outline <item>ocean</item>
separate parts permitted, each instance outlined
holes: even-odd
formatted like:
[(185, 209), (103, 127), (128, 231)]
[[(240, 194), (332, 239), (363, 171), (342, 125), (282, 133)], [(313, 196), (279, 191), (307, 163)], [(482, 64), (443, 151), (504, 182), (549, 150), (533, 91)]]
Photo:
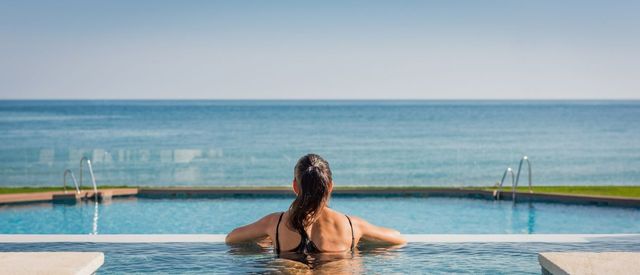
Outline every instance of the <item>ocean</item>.
[[(330, 161), (336, 185), (414, 186), (484, 186), (496, 184), (508, 166), (517, 169), (520, 158), (526, 154), (532, 162), (533, 185), (640, 185), (640, 101), (295, 101), (168, 101), (0, 101), (0, 186), (62, 186), (64, 169), (71, 169), (78, 176), (79, 159), (84, 156), (91, 158), (98, 185), (185, 186), (287, 186), (291, 184), (294, 165), (299, 157), (311, 151)], [(519, 183), (526, 186), (526, 172)]]

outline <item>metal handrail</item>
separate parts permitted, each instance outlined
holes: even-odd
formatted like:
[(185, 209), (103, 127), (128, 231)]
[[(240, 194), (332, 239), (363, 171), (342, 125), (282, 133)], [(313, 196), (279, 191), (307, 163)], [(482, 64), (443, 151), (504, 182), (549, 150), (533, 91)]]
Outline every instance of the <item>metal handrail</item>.
[(496, 200), (498, 200), (500, 199), (500, 195), (502, 191), (502, 187), (507, 176), (510, 172), (511, 176), (512, 194), (512, 199), (516, 200), (515, 199), (515, 187), (514, 185), (515, 181), (515, 177), (513, 171), (511, 167), (508, 167), (504, 172), (498, 187), (497, 191), (495, 195)]
[(528, 158), (528, 156), (524, 155), (526, 156), (523, 156), (519, 163), (519, 165), (515, 181), (515, 188), (517, 188), (521, 171), (522, 166), (524, 161), (526, 161), (528, 168), (528, 177), (529, 193), (533, 193), (532, 188), (532, 173), (531, 164)]
[(521, 173), (523, 164), (526, 160), (528, 171), (528, 179), (529, 193), (533, 193), (532, 186), (532, 172), (531, 163), (528, 156), (524, 155), (521, 159), (519, 163), (518, 170), (515, 176), (511, 167), (508, 167), (503, 174), (502, 178), (498, 186), (498, 188), (495, 192), (494, 197), (496, 200), (500, 200), (500, 194), (502, 191), (502, 187), (505, 179), (508, 173), (512, 174), (511, 175), (512, 181), (512, 199), (515, 204), (516, 198), (516, 191), (518, 186), (519, 180)]
[(80, 182), (79, 180), (80, 186), (82, 186), (83, 178), (83, 163), (86, 162), (88, 167), (92, 182), (93, 186), (94, 194), (94, 198), (97, 202), (98, 196), (98, 194), (97, 187), (94, 174), (92, 168), (91, 161), (86, 157), (82, 157), (80, 161)]
[(63, 179), (63, 185), (65, 195), (67, 192), (67, 175), (70, 175), (73, 181), (76, 191), (77, 194), (80, 194), (80, 189), (77, 181), (73, 173), (70, 169), (66, 169), (64, 172)]

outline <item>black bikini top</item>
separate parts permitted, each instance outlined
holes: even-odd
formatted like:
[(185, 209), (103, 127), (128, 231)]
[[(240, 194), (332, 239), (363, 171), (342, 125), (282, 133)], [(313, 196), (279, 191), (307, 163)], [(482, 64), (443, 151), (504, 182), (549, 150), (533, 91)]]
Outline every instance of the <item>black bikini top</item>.
[[(310, 239), (304, 229), (301, 233), (301, 238), (300, 242), (298, 246), (291, 250), (285, 252), (293, 252), (302, 254), (317, 253), (321, 252), (316, 246)], [(279, 226), (281, 222), (284, 212), (282, 212), (279, 218), (276, 229), (276, 237), (275, 248), (276, 254), (280, 254), (279, 235)], [(354, 233), (352, 223), (350, 218), (346, 215), (345, 215), (348, 220), (351, 230), (352, 239), (351, 246), (351, 250), (353, 253), (355, 242)]]

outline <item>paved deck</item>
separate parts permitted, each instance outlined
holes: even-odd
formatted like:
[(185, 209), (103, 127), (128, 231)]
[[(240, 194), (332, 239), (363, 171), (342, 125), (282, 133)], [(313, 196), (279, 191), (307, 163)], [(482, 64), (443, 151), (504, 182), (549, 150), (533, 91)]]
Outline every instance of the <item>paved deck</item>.
[(640, 253), (634, 252), (549, 252), (539, 254), (538, 259), (541, 266), (543, 274), (563, 275), (572, 274), (640, 274)]
[[(8, 194), (4, 194), (0, 195), (0, 204), (19, 203), (37, 202), (41, 202), (52, 201), (54, 196), (65, 195), (63, 191), (57, 191), (53, 192), (38, 192), (30, 193)], [(109, 194), (113, 197), (126, 196), (134, 196), (138, 194), (138, 188), (120, 188), (118, 189), (100, 189), (99, 193)], [(90, 198), (94, 196), (94, 192), (89, 190), (84, 190), (77, 196), (80, 197)], [(73, 196), (74, 192), (70, 191), (65, 194)]]
[(85, 275), (93, 274), (104, 264), (104, 254), (99, 252), (0, 252), (0, 274), (10, 274), (14, 275), (29, 274), (65, 275), (70, 274)]

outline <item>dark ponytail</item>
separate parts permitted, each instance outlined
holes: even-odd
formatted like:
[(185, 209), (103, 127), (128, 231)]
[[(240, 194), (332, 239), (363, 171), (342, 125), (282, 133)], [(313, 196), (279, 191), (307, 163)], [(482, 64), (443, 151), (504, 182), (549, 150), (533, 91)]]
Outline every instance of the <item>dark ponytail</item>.
[(305, 227), (309, 226), (316, 219), (319, 212), (329, 199), (330, 187), (332, 180), (332, 174), (328, 162), (318, 155), (314, 154), (308, 154), (299, 159), (294, 170), (294, 174), (299, 190), (296, 198), (291, 205), (289, 209), (289, 226), (301, 234), (306, 234)]

